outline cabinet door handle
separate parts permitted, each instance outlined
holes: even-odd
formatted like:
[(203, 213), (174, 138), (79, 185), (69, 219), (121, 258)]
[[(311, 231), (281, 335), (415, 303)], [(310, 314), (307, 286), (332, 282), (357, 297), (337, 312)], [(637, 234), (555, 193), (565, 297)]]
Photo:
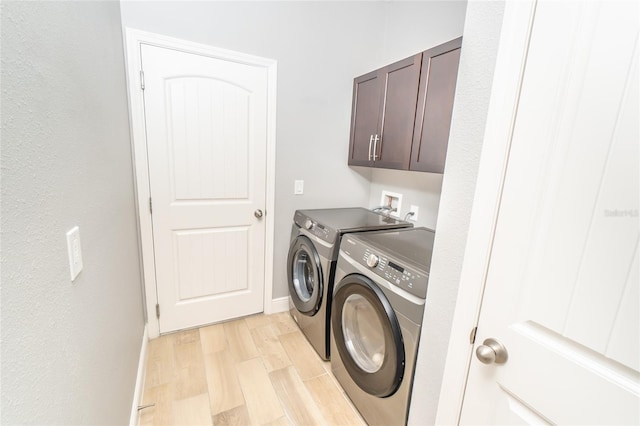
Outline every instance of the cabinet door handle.
[(369, 147), (368, 156), (368, 160), (371, 161), (372, 159), (372, 146), (374, 135), (372, 135), (374, 134), (370, 135)]
[(377, 152), (377, 144), (380, 139), (378, 135), (376, 134), (374, 139), (373, 142), (374, 143), (373, 148), (373, 161), (375, 161), (378, 159)]

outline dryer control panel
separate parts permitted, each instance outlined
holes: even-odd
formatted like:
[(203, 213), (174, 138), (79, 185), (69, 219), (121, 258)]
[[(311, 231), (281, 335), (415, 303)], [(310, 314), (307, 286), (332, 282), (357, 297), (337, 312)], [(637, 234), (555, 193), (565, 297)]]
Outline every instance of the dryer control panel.
[(337, 233), (336, 231), (324, 225), (317, 222), (298, 211), (296, 211), (294, 217), (294, 221), (296, 225), (306, 230), (317, 237), (327, 242), (332, 243), (336, 241)]

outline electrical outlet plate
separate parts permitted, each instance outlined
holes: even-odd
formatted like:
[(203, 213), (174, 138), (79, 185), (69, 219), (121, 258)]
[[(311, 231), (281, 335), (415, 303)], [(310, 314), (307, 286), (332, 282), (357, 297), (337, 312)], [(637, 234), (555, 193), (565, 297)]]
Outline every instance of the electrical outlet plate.
[[(401, 208), (402, 200), (402, 194), (389, 191), (383, 189), (381, 196), (380, 206), (387, 206), (395, 210), (388, 215), (395, 217), (400, 217)], [(382, 212), (386, 214), (388, 212)]]
[(411, 205), (410, 208), (409, 212), (412, 212), (413, 214), (409, 216), (409, 220), (414, 221), (414, 222), (418, 220), (419, 210), (419, 206), (413, 205)]
[(294, 183), (294, 195), (302, 195), (304, 192), (304, 180), (295, 180)]
[(74, 281), (83, 268), (81, 245), (80, 240), (79, 229), (77, 226), (66, 232), (68, 255), (69, 263), (70, 267), (70, 271), (71, 281)]

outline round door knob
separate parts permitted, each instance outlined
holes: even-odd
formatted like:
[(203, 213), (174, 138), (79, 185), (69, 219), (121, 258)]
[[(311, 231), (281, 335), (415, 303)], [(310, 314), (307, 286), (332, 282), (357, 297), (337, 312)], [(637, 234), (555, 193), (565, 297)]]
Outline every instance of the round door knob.
[(482, 363), (487, 364), (503, 364), (507, 361), (508, 357), (508, 353), (505, 347), (501, 343), (496, 340), (492, 338), (487, 338), (476, 350), (476, 356)]
[(255, 217), (259, 219), (263, 217), (263, 211), (260, 209), (256, 209), (254, 213)]
[(306, 229), (311, 230), (314, 226), (314, 224), (312, 220), (311, 219), (307, 219), (304, 225)]
[(367, 260), (366, 262), (369, 267), (373, 268), (378, 265), (379, 261), (379, 257), (378, 256), (374, 254), (370, 254), (367, 258)]

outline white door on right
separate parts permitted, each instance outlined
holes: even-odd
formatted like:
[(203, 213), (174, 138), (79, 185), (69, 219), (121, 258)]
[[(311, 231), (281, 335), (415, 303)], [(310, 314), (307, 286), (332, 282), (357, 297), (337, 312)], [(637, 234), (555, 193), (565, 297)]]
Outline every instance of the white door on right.
[[(461, 415), (461, 424), (640, 424), (640, 395), (639, 190), (639, 84), (638, 62), (639, 2), (539, 2), (536, 6), (529, 47), (513, 131), (511, 147), (470, 370)], [(475, 351), (489, 337), (503, 344), (509, 356), (505, 363), (491, 363), (490, 355), (481, 362)]]

